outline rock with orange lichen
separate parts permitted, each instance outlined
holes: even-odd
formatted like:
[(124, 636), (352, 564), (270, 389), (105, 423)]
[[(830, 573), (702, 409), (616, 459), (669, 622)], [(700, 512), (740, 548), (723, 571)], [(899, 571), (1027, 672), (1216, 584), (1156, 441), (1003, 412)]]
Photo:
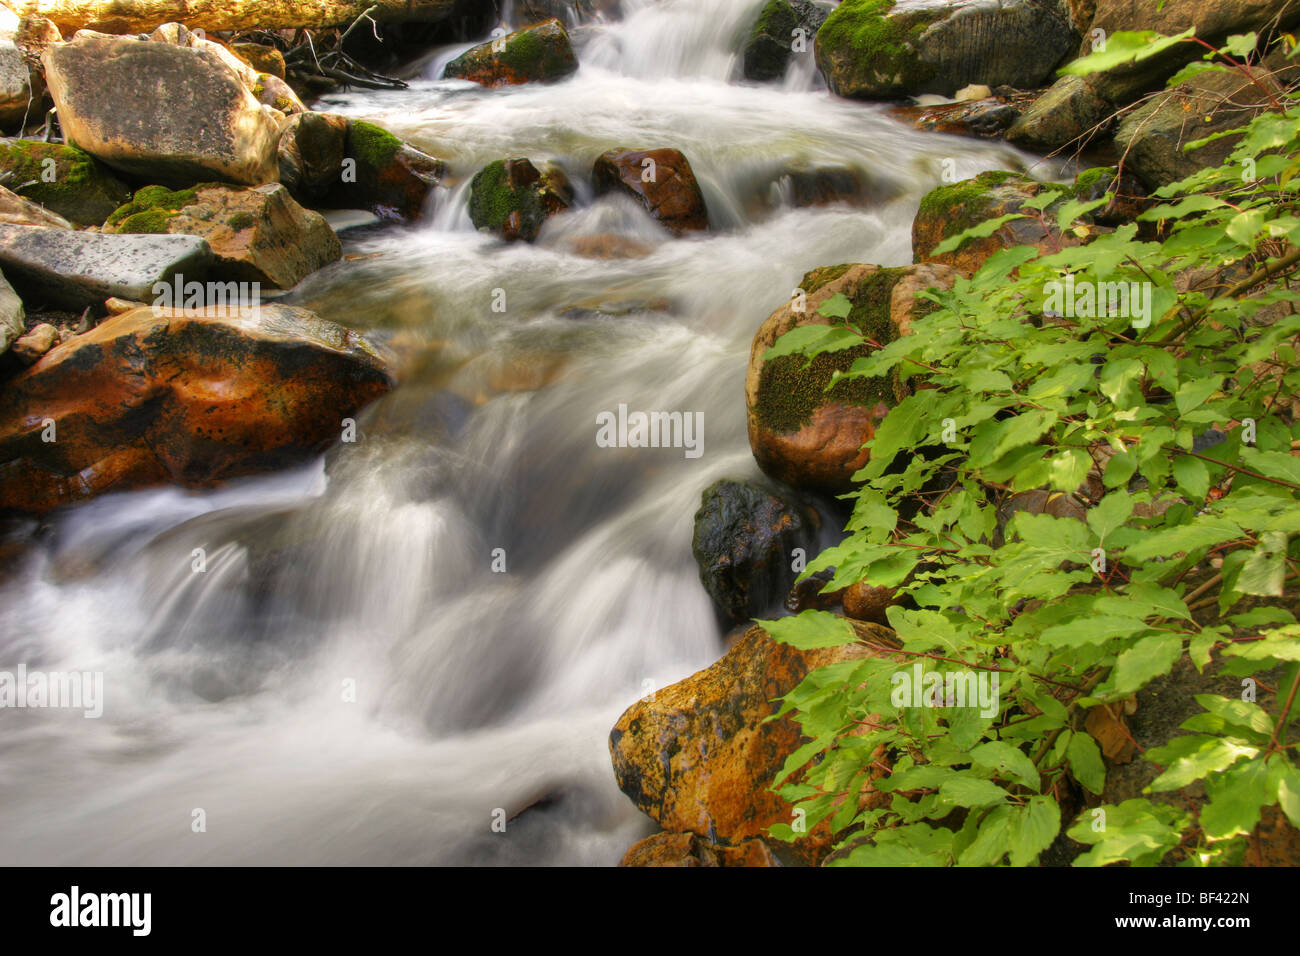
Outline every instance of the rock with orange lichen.
[[(765, 721), (776, 709), (773, 700), (789, 692), (812, 670), (834, 662), (868, 657), (876, 652), (860, 644), (805, 651), (774, 641), (757, 625), (715, 664), (634, 704), (620, 717), (610, 736), (610, 747), (618, 785), (637, 805), (667, 830), (694, 834), (735, 847), (764, 836), (773, 824), (792, 822), (793, 807), (769, 788), (787, 759), (805, 740), (796, 724), (788, 718)], [(831, 848), (831, 836), (824, 821), (790, 846), (793, 855), (804, 862), (818, 863)], [(875, 633), (887, 644), (892, 633), (868, 624), (858, 624), (860, 631)]]
[(7, 383), (0, 395), (0, 511), (39, 513), (106, 492), (169, 483), (195, 488), (300, 462), (339, 439), (344, 421), (395, 384), (384, 358), (360, 335), (299, 308), (265, 304), (259, 308), (210, 311), (136, 309), (112, 318), (46, 353), (37, 363)]
[(625, 867), (772, 867), (781, 865), (770, 849), (761, 839), (746, 840), (737, 846), (712, 843), (696, 834), (664, 831), (636, 843), (627, 851), (619, 865)]

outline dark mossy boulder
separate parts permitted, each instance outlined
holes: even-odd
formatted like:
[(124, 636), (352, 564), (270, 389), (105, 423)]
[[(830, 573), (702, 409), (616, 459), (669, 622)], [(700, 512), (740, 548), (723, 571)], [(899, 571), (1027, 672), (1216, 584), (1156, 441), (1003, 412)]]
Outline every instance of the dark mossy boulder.
[(988, 257), (1000, 249), (1021, 245), (1033, 245), (1055, 252), (1055, 244), (1071, 241), (1060, 233), (1050, 221), (1045, 224), (1033, 215), (1008, 221), (989, 236), (967, 240), (958, 250), (937, 254), (932, 251), (944, 240), (988, 220), (1019, 212), (1027, 201), (1038, 195), (1045, 188), (1057, 188), (1014, 172), (998, 170), (981, 173), (974, 178), (936, 188), (922, 198), (912, 231), (913, 257), (919, 262), (937, 262), (949, 265), (968, 275), (974, 274)]
[(742, 73), (746, 79), (759, 82), (778, 81), (783, 78), (795, 46), (798, 30), (802, 29), (803, 41), (810, 46), (818, 30), (827, 18), (827, 11), (807, 0), (768, 0), (751, 29), (742, 52)]
[(528, 159), (496, 160), (477, 173), (471, 182), (469, 213), (475, 228), (492, 232), (510, 241), (520, 240), (530, 242), (535, 240), (545, 220), (570, 206), (574, 194), (560, 169), (548, 165), (540, 172)]
[(335, 114), (316, 112), (304, 112), (290, 117), (281, 135), (276, 149), (280, 181), (299, 202), (309, 205), (323, 201), (332, 191), (342, 185), (343, 163), (347, 152), (349, 124), (348, 118)]
[(77, 226), (99, 225), (111, 213), (130, 198), (131, 189), (88, 153), (76, 147), (21, 139), (2, 139), (0, 143), (0, 174), (6, 186), (16, 194), (38, 203)]
[(692, 548), (704, 587), (722, 613), (733, 622), (746, 621), (772, 610), (785, 596), (797, 575), (792, 569), (794, 549), (800, 548), (808, 555), (815, 547), (820, 520), (815, 511), (793, 494), (779, 494), (751, 481), (719, 480), (704, 490), (695, 518)]
[(1067, 12), (1059, 4), (1034, 0), (1003, 0), (996, 4), (972, 4), (955, 0), (916, 0), (904, 4), (889, 0), (844, 0), (829, 16), (817, 34), (815, 48), (817, 63), (833, 92), (846, 97), (885, 99), (928, 93), (950, 95), (971, 84), (1033, 88), (1046, 80), (1058, 64), (1076, 49), (1078, 38)]
[(444, 70), (444, 77), (463, 79), (488, 87), (493, 87), (559, 80), (575, 72), (579, 66), (567, 33), (558, 19), (551, 19), (476, 46), (450, 62)]
[(834, 493), (850, 490), (854, 473), (868, 462), (868, 453), (863, 448), (890, 410), (909, 392), (896, 376), (845, 379), (828, 390), (832, 377), (875, 349), (870, 345), (823, 353), (810, 363), (797, 354), (766, 359), (765, 354), (785, 332), (804, 325), (829, 323), (817, 310), (837, 292), (848, 298), (851, 308), (846, 321), (881, 347), (908, 331), (912, 320), (932, 307), (926, 300), (917, 300), (916, 293), (930, 287), (949, 288), (956, 273), (944, 266), (926, 265), (890, 268), (864, 264), (847, 264), (813, 270), (800, 282), (806, 301), (791, 300), (772, 313), (755, 334), (746, 380), (746, 402), (749, 439), (755, 458), (765, 473), (792, 487)]
[(1088, 202), (1105, 197), (1109, 199), (1107, 205), (1094, 209), (1087, 217), (1101, 225), (1115, 227), (1135, 221), (1152, 203), (1147, 191), (1138, 179), (1127, 171), (1120, 172), (1116, 166), (1090, 168), (1078, 174), (1070, 191), (1070, 198)]
[(380, 126), (353, 119), (348, 125), (343, 161), (338, 180), (323, 205), (339, 208), (367, 209), (384, 218), (414, 220), (420, 217), (430, 192), (442, 179), (446, 168), (444, 162), (411, 146)]

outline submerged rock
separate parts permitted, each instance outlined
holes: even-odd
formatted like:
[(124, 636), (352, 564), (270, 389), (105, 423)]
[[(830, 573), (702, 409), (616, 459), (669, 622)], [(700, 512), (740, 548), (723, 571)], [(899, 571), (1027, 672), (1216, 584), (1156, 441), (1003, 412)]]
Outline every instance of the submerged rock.
[(844, 0), (830, 15), (816, 36), (816, 60), (832, 91), (846, 97), (888, 99), (927, 93), (949, 96), (971, 84), (1033, 88), (1045, 81), (1060, 62), (1077, 48), (1078, 38), (1070, 19), (1057, 4), (1030, 0), (1000, 0), (995, 4), (950, 0), (898, 3), (893, 0)]
[(39, 513), (102, 493), (170, 482), (190, 487), (206, 487), (230, 478), (279, 468), (306, 459), (339, 438), (344, 420), (394, 385), (385, 362), (360, 335), (301, 309), (272, 305), (259, 308), (214, 311), (137, 309), (115, 317), (53, 349), (0, 391), (0, 509)]
[(578, 70), (578, 62), (565, 29), (557, 19), (550, 19), (476, 46), (450, 62), (444, 70), (444, 77), (464, 79), (489, 87), (559, 80)]
[(469, 202), (469, 215), (476, 228), (494, 233), (509, 241), (534, 241), (547, 219), (569, 207), (573, 197), (573, 191), (562, 171), (549, 164), (540, 172), (528, 159), (494, 160), (473, 177)]
[(676, 235), (708, 229), (708, 214), (703, 195), (689, 162), (679, 150), (672, 148), (641, 150), (619, 148), (605, 152), (594, 162), (593, 175), (597, 193), (620, 192), (635, 198), (651, 216)]
[(0, 266), (28, 299), (55, 306), (79, 309), (116, 297), (134, 301), (152, 301), (154, 284), (170, 281), (179, 273), (187, 280), (203, 280), (214, 257), (206, 241), (196, 236), (116, 236), (33, 226), (0, 224)]
[(949, 268), (923, 265), (888, 269), (866, 264), (848, 264), (816, 270), (800, 282), (806, 297), (806, 310), (797, 312), (798, 300), (786, 303), (772, 313), (755, 334), (746, 381), (746, 405), (750, 444), (757, 461), (765, 473), (793, 487), (835, 493), (850, 490), (852, 475), (869, 460), (863, 448), (890, 409), (909, 392), (896, 377), (846, 379), (827, 392), (832, 375), (848, 369), (857, 358), (874, 350), (868, 345), (821, 354), (810, 364), (800, 355), (766, 358), (765, 353), (787, 331), (806, 324), (829, 324), (817, 311), (834, 294), (843, 293), (853, 304), (848, 321), (882, 347), (906, 332), (918, 309), (930, 307), (914, 298), (918, 288), (951, 286), (955, 273)]
[(215, 257), (210, 273), (214, 278), (253, 281), (275, 288), (291, 288), (307, 275), (341, 258), (341, 243), (322, 215), (299, 206), (280, 183), (250, 188), (212, 183), (174, 192), (160, 186), (146, 187), (107, 219), (105, 233), (160, 233), (198, 236), (207, 241)]
[[(751, 839), (763, 837), (773, 824), (792, 822), (792, 806), (769, 788), (787, 759), (805, 740), (789, 717), (767, 722), (776, 709), (773, 699), (788, 693), (813, 669), (836, 662), (872, 656), (873, 652), (860, 644), (805, 652), (774, 641), (756, 625), (717, 663), (632, 705), (619, 719), (610, 736), (610, 748), (619, 788), (666, 830), (695, 834), (736, 847)], [(830, 835), (825, 821), (791, 845), (791, 853), (806, 862), (818, 862), (830, 847)], [(869, 784), (859, 798), (868, 802), (874, 793)]]
[(281, 125), (245, 87), (238, 72), (213, 50), (84, 32), (67, 43), (52, 45), (43, 56), (45, 71), (66, 139), (118, 170), (157, 183), (180, 186), (213, 179), (251, 185), (275, 181), (277, 173), (275, 149)]
[(5, 184), (20, 196), (38, 203), (77, 226), (99, 225), (111, 213), (130, 198), (130, 189), (88, 153), (72, 146), (19, 139), (0, 140), (0, 172), (6, 175)]
[(792, 495), (778, 495), (754, 483), (722, 479), (705, 489), (695, 516), (692, 549), (704, 587), (722, 613), (734, 622), (746, 621), (772, 609), (788, 591), (797, 574), (792, 568), (794, 548), (802, 548), (807, 555), (814, 550), (821, 521), (813, 509)]

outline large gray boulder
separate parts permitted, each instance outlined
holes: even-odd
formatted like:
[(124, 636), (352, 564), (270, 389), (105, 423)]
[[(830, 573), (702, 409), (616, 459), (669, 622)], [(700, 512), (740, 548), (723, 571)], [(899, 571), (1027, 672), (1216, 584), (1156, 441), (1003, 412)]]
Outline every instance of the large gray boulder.
[(0, 224), (0, 267), (29, 300), (49, 305), (78, 309), (115, 297), (131, 301), (152, 301), (154, 284), (171, 281), (178, 273), (187, 281), (204, 279), (214, 256), (206, 241), (196, 236), (168, 235), (107, 235), (33, 226)]
[(66, 139), (112, 167), (157, 184), (180, 185), (216, 180), (255, 185), (277, 180), (276, 147), (283, 115), (260, 104), (228, 63), (206, 46), (194, 48), (83, 32), (70, 42), (51, 46), (43, 56), (46, 76)]
[(1032, 88), (1046, 82), (1060, 62), (1077, 49), (1078, 37), (1066, 6), (1055, 0), (891, 0), (845, 0), (830, 15), (817, 33), (815, 48), (817, 63), (833, 92), (845, 97), (887, 99), (927, 93), (949, 95), (971, 84)]

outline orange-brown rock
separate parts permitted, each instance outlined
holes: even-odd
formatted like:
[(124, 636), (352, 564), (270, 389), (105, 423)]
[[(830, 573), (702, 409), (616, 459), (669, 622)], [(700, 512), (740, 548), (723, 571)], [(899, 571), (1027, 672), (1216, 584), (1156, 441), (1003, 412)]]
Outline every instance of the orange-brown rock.
[(612, 191), (622, 192), (633, 197), (658, 221), (676, 235), (708, 229), (708, 215), (704, 197), (688, 160), (679, 150), (672, 148), (660, 148), (648, 150), (615, 149), (602, 154), (594, 164), (593, 175), (596, 191), (601, 194)]
[(633, 845), (624, 856), (619, 865), (625, 867), (773, 867), (781, 865), (767, 845), (760, 839), (745, 840), (739, 846), (711, 843), (696, 834), (664, 831), (647, 838)]
[(169, 482), (191, 487), (211, 486), (225, 479), (283, 467), (319, 452), (340, 437), (344, 420), (394, 385), (384, 360), (362, 336), (302, 309), (272, 305), (217, 315), (194, 310), (139, 309), (119, 315), (51, 350), (0, 391), (0, 509), (39, 513), (101, 493)]
[(886, 615), (887, 608), (892, 605), (898, 603), (895, 597), (896, 588), (877, 586), (862, 580), (845, 588), (842, 597), (842, 607), (846, 615), (857, 620), (871, 622), (887, 626), (889, 622)]
[(798, 326), (829, 323), (817, 310), (837, 292), (846, 296), (852, 305), (847, 321), (880, 346), (906, 333), (923, 302), (916, 301), (915, 292), (928, 287), (949, 288), (956, 274), (946, 267), (927, 265), (885, 269), (874, 265), (850, 264), (819, 269), (805, 276), (801, 284), (807, 301), (791, 300), (772, 313), (755, 334), (746, 381), (747, 416), (750, 444), (758, 463), (766, 473), (793, 487), (836, 493), (850, 489), (852, 475), (869, 460), (863, 445), (871, 438), (887, 412), (908, 393), (896, 377), (847, 379), (826, 391), (832, 375), (848, 369), (856, 359), (875, 350), (869, 345), (819, 355), (810, 365), (800, 356), (763, 357), (782, 335)]
[[(805, 652), (774, 641), (757, 625), (717, 663), (632, 705), (620, 718), (610, 736), (610, 748), (618, 784), (637, 806), (669, 830), (694, 833), (733, 846), (764, 835), (773, 824), (793, 821), (792, 806), (769, 789), (788, 756), (806, 740), (790, 718), (764, 722), (776, 710), (772, 701), (793, 689), (810, 670), (838, 661), (866, 657), (874, 653), (860, 644)], [(796, 858), (817, 863), (830, 848), (830, 834), (824, 822), (791, 845)], [(864, 623), (859, 628), (878, 631), (886, 643), (892, 633)]]

